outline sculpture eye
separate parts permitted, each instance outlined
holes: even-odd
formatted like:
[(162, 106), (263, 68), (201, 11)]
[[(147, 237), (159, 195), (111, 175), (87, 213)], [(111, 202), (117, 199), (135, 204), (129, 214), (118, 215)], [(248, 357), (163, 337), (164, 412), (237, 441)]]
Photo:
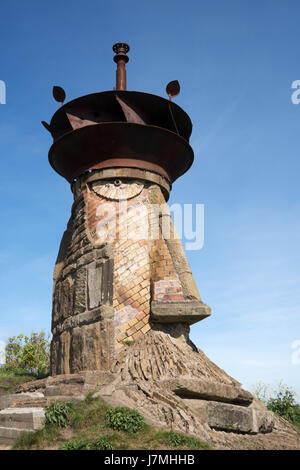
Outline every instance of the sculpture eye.
[(115, 186), (119, 187), (122, 183), (122, 181), (120, 180), (115, 180), (114, 183)]

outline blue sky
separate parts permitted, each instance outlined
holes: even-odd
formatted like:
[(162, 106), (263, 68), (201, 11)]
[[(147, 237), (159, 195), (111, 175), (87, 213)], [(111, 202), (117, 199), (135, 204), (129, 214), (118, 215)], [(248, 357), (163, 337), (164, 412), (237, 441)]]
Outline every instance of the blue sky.
[(50, 329), (51, 312), (52, 274), (60, 240), (70, 214), (72, 196), (67, 183), (50, 168), (47, 157), (52, 138), (40, 124), (41, 120), (49, 121), (57, 106), (51, 95), (52, 85), (64, 86), (68, 100), (89, 93), (113, 88), (115, 79), (112, 46), (116, 41), (126, 41), (131, 47), (127, 79), (128, 88), (165, 96), (165, 86), (170, 80), (179, 79), (182, 93), (174, 100), (189, 113), (194, 126), (191, 142), (195, 152), (195, 161), (191, 170), (174, 184), (170, 203), (201, 203), (205, 205), (205, 242), (202, 250), (186, 252), (202, 297), (212, 308), (212, 317), (191, 327), (191, 338), (210, 358), (249, 389), (260, 380), (275, 386), (282, 380), (300, 393), (300, 364), (292, 364), (292, 342), (300, 340), (299, 169), (300, 106), (291, 103), (292, 82), (300, 78), (300, 64), (298, 51), (300, 5), (295, 1), (242, 0), (214, 1), (106, 1), (102, 0), (37, 2), (12, 0), (1, 5), (0, 30), (1, 47), (0, 80), (6, 81), (7, 103), (0, 106), (0, 151), (1, 173), (0, 196), (1, 221), (0, 234), (0, 343), (12, 335)]

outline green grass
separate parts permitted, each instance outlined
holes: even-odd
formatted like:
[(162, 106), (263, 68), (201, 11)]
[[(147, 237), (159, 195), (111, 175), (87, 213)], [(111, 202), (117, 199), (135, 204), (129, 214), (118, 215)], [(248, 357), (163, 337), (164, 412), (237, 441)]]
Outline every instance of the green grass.
[(0, 395), (4, 395), (11, 394), (15, 393), (16, 389), (22, 384), (36, 379), (36, 377), (30, 374), (24, 373), (24, 371), (9, 371), (2, 367), (0, 367)]
[[(149, 450), (172, 449), (202, 450), (211, 449), (208, 445), (196, 438), (172, 431), (162, 431), (146, 424), (127, 427), (127, 431), (111, 429), (111, 421), (106, 417), (114, 415), (115, 410), (128, 418), (128, 408), (116, 407), (111, 407), (103, 402), (98, 398), (92, 398), (90, 393), (86, 399), (73, 405), (66, 428), (55, 425), (46, 424), (44, 428), (34, 433), (22, 433), (16, 441), (13, 447), (14, 450), (44, 449), (79, 450)], [(142, 421), (137, 412), (130, 415), (132, 421), (135, 416), (138, 424)]]

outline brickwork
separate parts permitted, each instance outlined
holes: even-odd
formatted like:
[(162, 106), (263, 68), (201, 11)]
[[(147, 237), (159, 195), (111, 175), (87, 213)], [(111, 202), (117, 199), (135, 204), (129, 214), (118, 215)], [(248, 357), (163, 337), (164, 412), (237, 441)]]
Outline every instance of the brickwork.
[(52, 325), (53, 338), (51, 348), (51, 374), (72, 373), (85, 369), (105, 369), (109, 367), (114, 352), (113, 341), (113, 315), (112, 302), (113, 292), (111, 283), (113, 268), (113, 259), (111, 251), (108, 246), (97, 249), (90, 242), (85, 229), (85, 207), (84, 200), (79, 196), (73, 207), (72, 216), (62, 240), (54, 274)]
[(154, 283), (154, 289), (153, 300), (162, 301), (182, 301), (184, 300), (181, 283), (177, 280), (161, 280)]
[[(73, 205), (72, 216), (63, 238), (54, 273), (53, 316), (52, 327), (53, 335), (51, 361), (52, 374), (75, 372), (86, 369), (107, 369), (115, 353), (129, 341), (134, 341), (150, 331), (153, 321), (165, 314), (165, 310), (169, 305), (173, 314), (170, 321), (176, 320), (176, 304), (181, 304), (194, 297), (186, 297), (180, 277), (178, 260), (172, 244), (162, 236), (162, 229), (154, 205), (166, 203), (165, 198), (159, 186), (155, 183), (132, 178), (101, 180), (94, 178), (91, 182), (79, 181), (73, 188), (75, 201)], [(155, 317), (151, 312), (151, 302), (155, 303)], [(181, 313), (183, 306), (178, 306)]]

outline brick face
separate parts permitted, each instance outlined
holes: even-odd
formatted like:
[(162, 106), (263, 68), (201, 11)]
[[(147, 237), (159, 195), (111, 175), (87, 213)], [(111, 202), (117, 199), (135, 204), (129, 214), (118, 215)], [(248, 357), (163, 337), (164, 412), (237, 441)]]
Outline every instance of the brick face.
[[(60, 372), (68, 370), (74, 372), (78, 367), (86, 368), (85, 359), (77, 357), (71, 348), (81, 340), (83, 351), (93, 334), (99, 343), (94, 349), (102, 354), (101, 343), (112, 353), (124, 346), (124, 341), (136, 340), (151, 329), (150, 300), (174, 301), (183, 300), (182, 288), (167, 244), (158, 229), (158, 239), (150, 238), (156, 223), (153, 214), (148, 183), (137, 185), (134, 190), (130, 188), (130, 183), (122, 183), (122, 189), (105, 187), (105, 182), (96, 181), (97, 191), (93, 191), (93, 184), (84, 184), (76, 189), (76, 196), (72, 211), (72, 216), (67, 233), (68, 242), (55, 269), (55, 278), (52, 325), (54, 337), (52, 349), (57, 357), (62, 356), (62, 349), (68, 363), (60, 366)], [(100, 325), (103, 320), (101, 310), (102, 306), (110, 306), (113, 312), (112, 321), (108, 320), (107, 327), (102, 329), (94, 319), (99, 317)], [(131, 196), (126, 200), (118, 201), (118, 194), (126, 195), (126, 184), (129, 186)], [(79, 335), (77, 326), (81, 321), (86, 327), (79, 328), (86, 336), (86, 340)], [(99, 369), (103, 367), (100, 359), (95, 360)], [(61, 339), (68, 333), (68, 344)], [(87, 318), (91, 318), (91, 324), (86, 326)], [(105, 364), (109, 364), (109, 359), (105, 358)]]
[[(99, 223), (103, 223), (103, 215), (111, 214), (106, 225), (101, 226), (108, 236), (112, 237), (114, 246), (113, 299), (113, 306), (115, 310), (115, 331), (116, 345), (135, 335), (134, 339), (148, 331), (151, 326), (150, 321), (150, 300), (165, 300), (172, 301), (183, 300), (182, 289), (167, 245), (161, 234), (159, 226), (150, 202), (147, 185), (135, 196), (125, 201), (121, 204), (115, 199), (110, 201), (109, 195), (113, 193), (116, 198), (116, 192), (109, 192), (102, 189), (97, 182), (98, 194), (94, 192), (92, 187), (85, 193), (86, 228), (90, 237), (97, 241), (97, 227)], [(106, 197), (102, 197), (99, 193), (105, 193)], [(153, 239), (153, 233), (157, 235), (157, 239)]]

